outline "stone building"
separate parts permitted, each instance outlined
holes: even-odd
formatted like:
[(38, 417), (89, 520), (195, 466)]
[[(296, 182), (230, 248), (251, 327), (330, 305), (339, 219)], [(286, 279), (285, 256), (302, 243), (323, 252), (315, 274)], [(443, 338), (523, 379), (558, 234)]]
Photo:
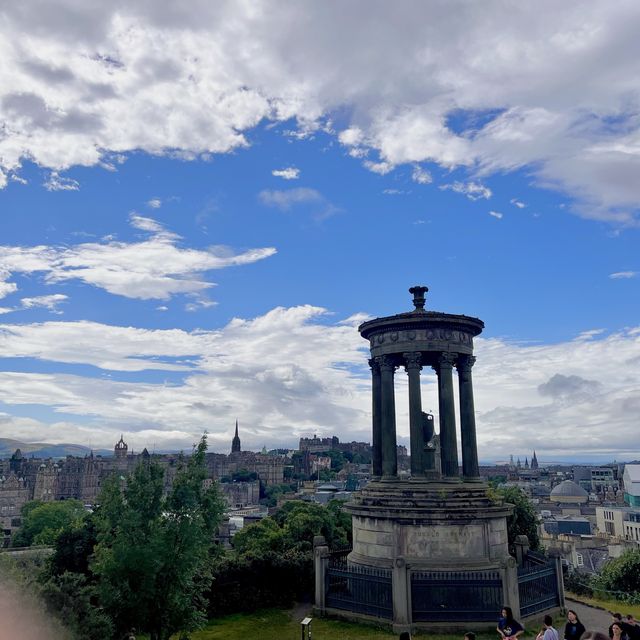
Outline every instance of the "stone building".
[(51, 461), (47, 463), (42, 463), (39, 467), (35, 481), (33, 493), (33, 499), (47, 502), (55, 500), (58, 493), (58, 484), (59, 466)]
[[(25, 457), (19, 449), (7, 460), (0, 460), (0, 516), (4, 528), (8, 529), (17, 523), (22, 505), (29, 500), (35, 499), (45, 501), (76, 499), (87, 505), (95, 503), (106, 479), (115, 474), (125, 479), (141, 461), (152, 460), (164, 468), (164, 491), (169, 492), (179, 465), (179, 456), (174, 454), (160, 454), (152, 455), (145, 449), (139, 454), (131, 454), (122, 434), (114, 448), (114, 455), (110, 457), (96, 456), (92, 453), (84, 457), (67, 456), (64, 460), (57, 460)], [(284, 461), (281, 456), (241, 451), (237, 420), (231, 455), (210, 453), (206, 455), (208, 475), (212, 481), (218, 481), (225, 477), (242, 470), (256, 473), (259, 479), (266, 484), (278, 484), (284, 481)], [(256, 504), (255, 489), (242, 489), (246, 495), (232, 495), (232, 502), (240, 504)]]
[(10, 535), (12, 530), (18, 527), (20, 523), (20, 515), (22, 506), (31, 498), (31, 493), (23, 478), (12, 472), (8, 477), (0, 476), (0, 529), (2, 529), (2, 538), (0, 538), (0, 546), (4, 546)]

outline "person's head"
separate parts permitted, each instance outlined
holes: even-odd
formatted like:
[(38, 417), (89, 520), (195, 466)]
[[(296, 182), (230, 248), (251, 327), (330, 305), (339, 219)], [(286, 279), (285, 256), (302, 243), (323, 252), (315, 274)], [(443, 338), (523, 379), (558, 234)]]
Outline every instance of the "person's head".
[(476, 640), (476, 634), (473, 632), (466, 632), (464, 635), (464, 640)]
[(622, 615), (619, 613), (612, 613), (612, 617), (615, 623), (615, 621), (616, 621), (620, 622), (622, 619)]
[(553, 620), (552, 616), (548, 615), (545, 615), (543, 620), (545, 626), (550, 627), (553, 625)]
[(507, 620), (512, 620), (513, 618), (513, 613), (511, 608), (507, 606), (503, 606), (502, 610), (501, 611), (501, 616)]
[(614, 636), (615, 637), (619, 636), (622, 634), (623, 630), (621, 622), (614, 622), (612, 625), (612, 632)]
[(633, 614), (627, 614), (626, 616), (627, 622), (632, 623), (630, 624), (635, 624), (636, 622), (634, 617)]
[(609, 640), (607, 635), (598, 631), (588, 630), (581, 635), (580, 640)]
[(411, 640), (411, 637), (409, 632), (405, 631), (400, 633), (399, 640)]
[(578, 616), (574, 610), (569, 609), (567, 612), (567, 617), (569, 621), (569, 622), (574, 623), (580, 622)]

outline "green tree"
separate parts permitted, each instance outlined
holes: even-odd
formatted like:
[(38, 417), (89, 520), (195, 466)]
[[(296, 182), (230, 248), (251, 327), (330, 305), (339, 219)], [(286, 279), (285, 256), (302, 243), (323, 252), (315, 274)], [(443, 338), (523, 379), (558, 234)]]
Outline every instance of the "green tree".
[(233, 546), (237, 553), (257, 557), (273, 552), (280, 553), (289, 550), (311, 554), (314, 535), (323, 535), (330, 546), (345, 546), (351, 538), (351, 518), (341, 511), (341, 502), (331, 501), (327, 507), (318, 504), (295, 500), (285, 503), (274, 516), (266, 518), (241, 530), (233, 537)]
[(13, 537), (12, 546), (17, 547), (37, 545), (52, 545), (59, 534), (69, 525), (81, 519), (85, 513), (83, 505), (79, 500), (66, 500), (53, 502), (29, 501), (21, 509), (22, 519), (22, 525)]
[(233, 472), (231, 476), (231, 480), (235, 482), (249, 482), (257, 480), (258, 476), (257, 472), (253, 471), (249, 471), (246, 469), (240, 469), (239, 471)]
[(538, 532), (538, 520), (537, 515), (532, 504), (524, 492), (517, 487), (504, 487), (496, 490), (495, 495), (508, 503), (512, 504), (514, 507), (512, 514), (507, 518), (507, 524), (508, 542), (511, 549), (517, 535), (527, 535), (531, 549), (536, 550), (540, 548), (540, 544)]
[(194, 630), (206, 622), (204, 594), (212, 580), (211, 567), (215, 533), (225, 506), (215, 486), (204, 489), (206, 440), (204, 435), (188, 461), (181, 460), (169, 495), (163, 499), (163, 469), (155, 463), (143, 463), (138, 466), (122, 493), (116, 480), (106, 484), (100, 499), (101, 505), (96, 517), (98, 543), (95, 548), (92, 569), (97, 579), (97, 590), (100, 602), (113, 621), (117, 632), (135, 628), (149, 634), (152, 640), (167, 640), (174, 632)]
[(605, 590), (623, 592), (630, 595), (640, 595), (640, 550), (634, 549), (626, 551), (617, 558), (610, 559), (604, 566), (597, 581), (597, 586)]
[(104, 640), (113, 636), (113, 623), (109, 616), (97, 605), (97, 597), (96, 588), (85, 575), (68, 571), (58, 575), (53, 575), (41, 586), (41, 596), (46, 603), (49, 610), (80, 638), (84, 640)]

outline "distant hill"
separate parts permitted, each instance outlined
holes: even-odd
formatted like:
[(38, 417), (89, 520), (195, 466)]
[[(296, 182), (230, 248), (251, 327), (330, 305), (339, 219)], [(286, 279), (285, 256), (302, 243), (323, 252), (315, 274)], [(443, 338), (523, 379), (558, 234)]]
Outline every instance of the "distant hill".
[[(73, 444), (28, 443), (12, 439), (4, 438), (0, 438), (0, 458), (8, 458), (12, 456), (15, 450), (19, 448), (25, 457), (50, 458), (63, 458), (69, 455), (83, 457), (91, 452), (91, 449), (85, 446)], [(113, 455), (113, 451), (101, 449), (99, 450), (94, 450), (94, 455), (108, 456)]]

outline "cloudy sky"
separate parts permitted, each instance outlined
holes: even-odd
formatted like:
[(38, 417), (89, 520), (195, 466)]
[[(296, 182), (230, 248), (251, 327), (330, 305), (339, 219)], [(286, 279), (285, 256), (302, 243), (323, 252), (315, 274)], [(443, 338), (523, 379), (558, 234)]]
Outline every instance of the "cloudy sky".
[[(237, 417), (244, 448), (295, 446), (300, 436), (337, 434), (342, 440), (370, 440), (368, 348), (355, 329), (363, 319), (410, 310), (410, 285), (429, 285), (428, 308), (482, 317), (487, 328), (476, 346), (475, 390), (481, 459), (494, 461), (537, 451), (540, 459), (622, 460), (640, 457), (640, 5), (636, 2), (299, 2), (24, 1), (4, 4), (0, 20), (0, 437), (111, 448), (122, 431), (131, 448), (186, 449), (206, 428), (213, 450), (227, 451)], [(406, 376), (398, 373), (398, 439), (407, 442)], [(424, 408), (437, 409), (433, 372), (423, 371)]]

